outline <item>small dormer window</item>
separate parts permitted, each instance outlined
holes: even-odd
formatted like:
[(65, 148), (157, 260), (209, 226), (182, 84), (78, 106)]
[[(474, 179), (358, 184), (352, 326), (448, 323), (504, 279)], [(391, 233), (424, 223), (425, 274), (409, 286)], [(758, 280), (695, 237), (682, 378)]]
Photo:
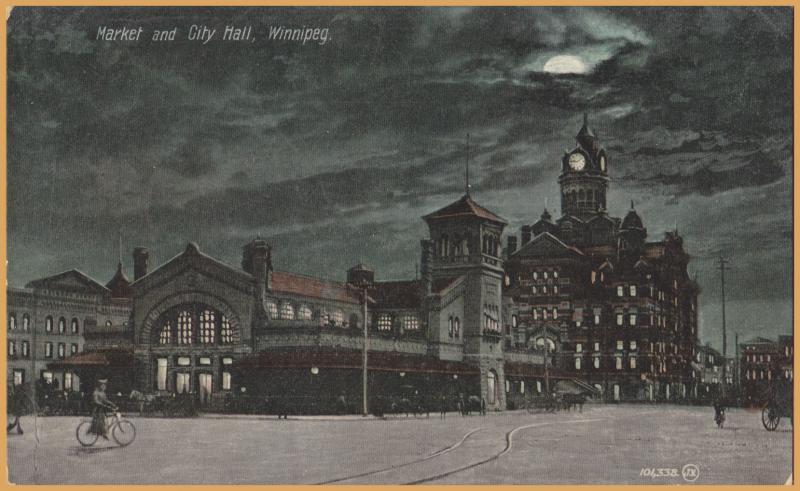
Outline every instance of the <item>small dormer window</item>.
[(384, 314), (386, 313), (378, 315), (377, 327), (379, 331), (386, 332), (391, 331), (392, 327), (392, 319), (390, 314)]

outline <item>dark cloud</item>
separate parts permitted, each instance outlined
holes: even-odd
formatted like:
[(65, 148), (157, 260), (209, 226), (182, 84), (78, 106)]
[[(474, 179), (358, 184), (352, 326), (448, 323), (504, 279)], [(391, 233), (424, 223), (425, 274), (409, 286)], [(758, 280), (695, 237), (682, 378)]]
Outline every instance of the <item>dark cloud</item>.
[[(510, 220), (510, 233), (539, 216), (544, 199), (558, 200), (557, 169), (564, 151), (571, 148), (584, 111), (608, 151), (612, 183), (610, 213), (620, 215), (633, 197), (654, 239), (679, 222), (703, 289), (705, 324), (717, 325), (714, 256), (724, 252), (737, 266), (731, 294), (767, 317), (791, 302), (792, 62), (792, 11), (788, 8), (57, 8), (16, 7), (10, 16), (8, 34), (8, 167), (9, 279), (13, 285), (78, 265), (102, 279), (113, 274), (119, 233), (127, 245), (148, 245), (160, 261), (180, 252), (188, 240), (198, 241), (206, 251), (236, 265), (241, 244), (256, 234), (271, 237), (282, 268), (338, 278), (358, 258), (391, 275), (411, 275), (425, 227), (419, 217), (457, 198), (464, 188), (464, 166), (469, 156), (474, 197)], [(173, 43), (96, 41), (98, 26), (143, 25), (146, 30), (179, 28)], [(191, 24), (220, 29), (227, 24), (253, 24), (258, 40), (240, 45), (215, 41), (203, 45), (185, 39)], [(328, 26), (331, 38), (324, 46), (266, 40), (268, 27)], [(546, 61), (557, 55), (580, 56), (587, 73), (563, 74), (544, 72)], [(707, 327), (706, 338), (714, 339), (716, 327)], [(772, 322), (788, 329), (782, 316)]]

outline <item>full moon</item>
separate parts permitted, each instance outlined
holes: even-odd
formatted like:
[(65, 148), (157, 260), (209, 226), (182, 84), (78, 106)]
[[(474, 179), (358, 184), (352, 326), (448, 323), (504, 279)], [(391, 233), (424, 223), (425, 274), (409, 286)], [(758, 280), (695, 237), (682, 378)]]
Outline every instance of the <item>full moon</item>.
[(559, 55), (551, 58), (546, 62), (542, 70), (549, 73), (567, 74), (570, 73), (586, 73), (587, 67), (584, 62), (580, 57), (572, 55)]

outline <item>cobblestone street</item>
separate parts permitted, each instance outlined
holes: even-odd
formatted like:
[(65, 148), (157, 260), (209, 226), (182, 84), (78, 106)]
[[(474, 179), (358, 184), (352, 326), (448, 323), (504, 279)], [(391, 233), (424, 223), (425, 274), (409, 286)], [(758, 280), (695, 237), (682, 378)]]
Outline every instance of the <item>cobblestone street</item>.
[(791, 473), (791, 425), (784, 419), (776, 432), (767, 432), (761, 425), (760, 412), (730, 409), (725, 429), (716, 429), (711, 408), (634, 405), (587, 405), (583, 412), (531, 415), (521, 411), (468, 417), (450, 414), (443, 421), (436, 413), (427, 418), (362, 419), (356, 416), (278, 420), (273, 417), (240, 417), (208, 415), (192, 419), (131, 418), (138, 430), (133, 445), (124, 448), (102, 441), (92, 448), (82, 448), (74, 438), (79, 417), (23, 418), (24, 436), (8, 435), (10, 480), (15, 483), (322, 483), (592, 483), (687, 483), (685, 466), (697, 466), (696, 484), (723, 483), (784, 484)]

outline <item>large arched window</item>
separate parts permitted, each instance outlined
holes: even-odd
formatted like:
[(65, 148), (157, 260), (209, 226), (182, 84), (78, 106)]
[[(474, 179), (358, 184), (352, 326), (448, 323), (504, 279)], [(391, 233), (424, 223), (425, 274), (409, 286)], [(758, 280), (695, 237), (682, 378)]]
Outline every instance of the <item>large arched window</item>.
[(47, 316), (45, 320), (45, 331), (49, 333), (53, 331), (53, 320), (52, 316)]
[(58, 321), (58, 332), (59, 334), (63, 334), (65, 332), (66, 328), (66, 320), (64, 317), (60, 317)]
[(311, 320), (313, 316), (313, 313), (311, 309), (308, 305), (301, 305), (298, 311), (298, 319), (303, 320)]
[(207, 305), (199, 304), (183, 304), (175, 307), (163, 313), (157, 320), (153, 328), (153, 343), (160, 345), (189, 345), (198, 344), (202, 345), (229, 344), (235, 342), (236, 336), (235, 330), (229, 319), (219, 311)]
[(71, 333), (73, 334), (77, 334), (79, 330), (79, 322), (77, 318), (72, 318), (71, 321)]
[(22, 327), (23, 331), (29, 331), (30, 327), (30, 318), (28, 314), (26, 313), (27, 314), (23, 314), (22, 321)]
[(291, 320), (295, 319), (295, 311), (293, 305), (290, 303), (286, 302), (281, 305), (280, 317), (283, 319)]
[(497, 394), (496, 395), (497, 387), (497, 375), (494, 370), (490, 370), (487, 374), (487, 404), (492, 405), (496, 404)]
[(16, 330), (17, 327), (16, 316), (14, 313), (11, 313), (9, 317), (9, 322), (8, 324), (9, 330)]

